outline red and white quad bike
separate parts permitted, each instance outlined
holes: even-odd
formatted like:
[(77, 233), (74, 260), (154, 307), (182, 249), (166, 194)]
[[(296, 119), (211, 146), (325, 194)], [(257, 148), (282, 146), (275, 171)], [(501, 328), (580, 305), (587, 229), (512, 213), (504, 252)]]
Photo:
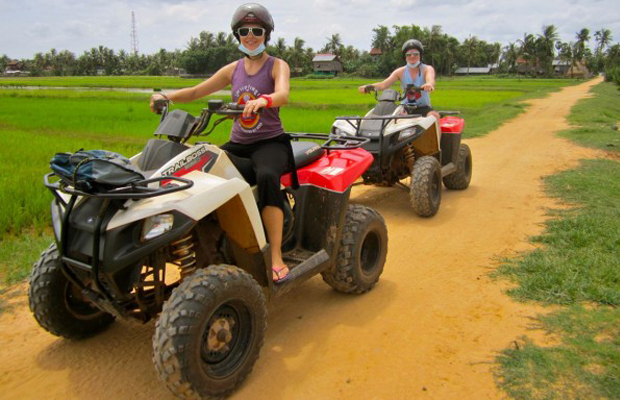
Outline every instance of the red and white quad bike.
[[(370, 139), (362, 147), (374, 155), (374, 162), (363, 175), (364, 184), (372, 184), (382, 186), (398, 186), (409, 190), (411, 204), (415, 212), (421, 217), (430, 217), (436, 214), (441, 203), (442, 181), (449, 190), (465, 190), (470, 184), (472, 173), (472, 157), (470, 147), (460, 142), (465, 122), (463, 118), (454, 116), (459, 111), (438, 111), (442, 117), (438, 122), (434, 116), (424, 117), (416, 113), (415, 106), (398, 103), (404, 98), (397, 91), (390, 89), (384, 90), (379, 96), (372, 85), (367, 85), (367, 92), (374, 91), (378, 104), (363, 117), (337, 117), (332, 127), (332, 133), (336, 135)], [(408, 86), (406, 92), (420, 93), (422, 87)], [(410, 178), (409, 187), (400, 180)]]
[(358, 146), (367, 139), (351, 140), (326, 135), (294, 134), (297, 139), (303, 138), (324, 140), (324, 144), (297, 141), (293, 143), (300, 187), (294, 191), (290, 186), (291, 177), (288, 173), (282, 179), (286, 207), (283, 240), (284, 259), (290, 269), (289, 278), (283, 283), (273, 283), (269, 250), (253, 187), (249, 186), (225, 152), (209, 142), (188, 143), (189, 139), (205, 131), (213, 115), (220, 116), (207, 134), (220, 122), (242, 113), (238, 105), (211, 100), (198, 119), (181, 110), (165, 111), (156, 133), (159, 138), (149, 140), (142, 152), (131, 159), (132, 164), (149, 179), (98, 193), (88, 193), (52, 180), (53, 173), (45, 176), (45, 184), (53, 193), (52, 216), (56, 241), (42, 255), (32, 271), (29, 293), (30, 307), (38, 323), (52, 334), (71, 339), (80, 339), (101, 332), (117, 318), (132, 318), (145, 322), (158, 316), (153, 341), (153, 358), (157, 372), (171, 392), (180, 397), (220, 397), (231, 393), (250, 372), (259, 355), (266, 328), (267, 300), (278, 298), (318, 273), (336, 290), (347, 293), (364, 293), (374, 286), (382, 273), (387, 251), (387, 230), (382, 217), (370, 207), (348, 204), (351, 187), (372, 162), (372, 155)]

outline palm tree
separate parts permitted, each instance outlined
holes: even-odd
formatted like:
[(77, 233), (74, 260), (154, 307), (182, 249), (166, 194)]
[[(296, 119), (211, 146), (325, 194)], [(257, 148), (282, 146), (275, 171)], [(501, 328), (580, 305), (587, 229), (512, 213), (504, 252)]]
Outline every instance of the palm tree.
[(428, 54), (430, 54), (431, 61), (431, 65), (435, 65), (434, 60), (434, 51), (436, 46), (437, 48), (437, 43), (436, 43), (442, 34), (442, 27), (439, 25), (432, 25), (431, 29), (428, 32), (428, 36), (429, 40), (428, 44), (428, 48), (426, 52)]
[(331, 38), (327, 38), (328, 42), (325, 48), (327, 51), (331, 53), (339, 56), (342, 48), (343, 47), (342, 42), (340, 35), (340, 34), (336, 33), (331, 36)]
[(577, 40), (575, 44), (577, 49), (577, 53), (576, 55), (578, 60), (581, 61), (585, 55), (586, 44), (590, 39), (590, 32), (587, 28), (583, 28), (583, 29), (575, 34)]
[(199, 39), (200, 49), (205, 50), (209, 48), (214, 46), (214, 36), (211, 32), (202, 31), (199, 35)]
[(536, 48), (535, 39), (533, 35), (524, 33), (523, 39), (519, 39), (518, 42), (520, 43), (519, 54), (525, 62), (526, 66), (526, 73), (533, 71), (531, 65), (535, 57), (536, 53)]
[(219, 32), (215, 38), (215, 42), (216, 46), (221, 47), (225, 47), (227, 44), (227, 37), (226, 33), (222, 32)]
[(374, 34), (371, 46), (374, 48), (380, 49), (382, 52), (386, 52), (388, 49), (389, 40), (391, 36), (388, 28), (381, 25), (377, 28), (373, 29)]
[(553, 71), (553, 61), (555, 57), (555, 42), (557, 42), (559, 36), (556, 28), (553, 24), (548, 26), (543, 26), (543, 31), (542, 35), (539, 35), (540, 51), (540, 57), (544, 65), (547, 76), (551, 76)]
[(467, 67), (468, 65), (467, 75), (468, 77), (471, 63), (472, 53), (475, 53), (476, 48), (478, 44), (478, 40), (476, 36), (471, 36), (470, 34), (470, 37), (464, 41), (463, 46), (467, 49), (468, 59), (467, 57), (468, 61)]
[(609, 46), (613, 38), (609, 29), (601, 29), (600, 31), (596, 31), (594, 36), (596, 40), (597, 44), (596, 52), (597, 60), (597, 66), (599, 72), (603, 69), (603, 56), (602, 58), (604, 48)]
[(274, 45), (273, 45), (275, 56), (279, 58), (284, 58), (286, 51), (287, 47), (285, 43), (285, 39), (280, 37), (279, 37)]
[(516, 71), (516, 67), (517, 59), (519, 54), (519, 50), (517, 48), (515, 43), (509, 43), (508, 46), (504, 47), (504, 51), (502, 57), (507, 66), (507, 72)]

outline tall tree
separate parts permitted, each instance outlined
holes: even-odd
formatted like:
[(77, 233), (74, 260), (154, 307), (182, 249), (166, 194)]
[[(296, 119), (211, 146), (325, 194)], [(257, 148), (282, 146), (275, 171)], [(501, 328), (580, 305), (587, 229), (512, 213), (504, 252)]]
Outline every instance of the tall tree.
[(389, 50), (389, 46), (391, 35), (389, 30), (387, 26), (380, 25), (379, 27), (373, 29), (373, 33), (374, 31), (371, 47), (379, 49), (383, 52), (387, 52)]
[(551, 76), (553, 73), (553, 61), (555, 57), (555, 44), (559, 37), (556, 27), (553, 25), (549, 25), (547, 26), (543, 26), (543, 31), (541, 35), (539, 35), (540, 51), (539, 58), (540, 58), (547, 76)]
[(613, 38), (609, 29), (602, 29), (595, 32), (594, 36), (596, 41), (596, 49), (597, 67), (598, 71), (602, 71), (604, 67), (603, 58), (603, 54), (605, 47), (609, 46)]

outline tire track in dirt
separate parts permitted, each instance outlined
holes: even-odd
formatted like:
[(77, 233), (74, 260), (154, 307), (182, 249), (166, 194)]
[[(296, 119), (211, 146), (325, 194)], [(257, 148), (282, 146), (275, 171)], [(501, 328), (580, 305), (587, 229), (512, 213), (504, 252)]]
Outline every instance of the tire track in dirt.
[[(502, 398), (490, 373), (496, 353), (524, 333), (544, 340), (542, 333), (531, 330), (532, 318), (544, 308), (516, 303), (502, 292), (507, 284), (490, 281), (487, 275), (497, 264), (497, 258), (531, 248), (526, 237), (542, 232), (546, 208), (557, 205), (543, 195), (541, 177), (574, 166), (579, 159), (596, 156), (596, 152), (578, 147), (553, 134), (568, 127), (565, 120), (573, 103), (585, 96), (589, 88), (601, 80), (595, 80), (565, 88), (544, 99), (532, 100), (528, 111), (483, 138), (468, 140), (474, 159), (474, 174), (470, 188), (461, 192), (444, 191), (439, 213), (431, 219), (421, 219), (411, 212), (406, 191), (396, 188), (355, 187), (352, 201), (376, 207), (385, 218), (389, 234), (389, 252), (384, 274), (376, 288), (362, 297), (337, 294), (317, 276), (269, 308), (267, 339), (253, 371), (233, 399), (320, 399)], [(156, 376), (151, 361), (151, 338), (155, 325), (120, 321), (98, 337), (75, 343), (55, 338), (38, 327), (29, 312), (25, 294), (28, 286), (21, 284), (5, 295), (11, 308), (0, 315), (0, 399), (99, 399), (172, 398)]]

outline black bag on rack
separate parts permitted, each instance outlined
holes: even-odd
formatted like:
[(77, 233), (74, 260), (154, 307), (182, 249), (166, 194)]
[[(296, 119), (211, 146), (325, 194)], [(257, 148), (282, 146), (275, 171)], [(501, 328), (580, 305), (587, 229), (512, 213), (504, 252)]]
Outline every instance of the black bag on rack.
[(125, 186), (146, 179), (143, 175), (133, 167), (127, 158), (117, 153), (103, 150), (92, 150), (86, 151), (80, 150), (74, 153), (58, 153), (50, 160), (50, 166), (53, 172), (60, 178), (63, 183), (83, 192), (94, 193), (104, 192), (116, 188)]

